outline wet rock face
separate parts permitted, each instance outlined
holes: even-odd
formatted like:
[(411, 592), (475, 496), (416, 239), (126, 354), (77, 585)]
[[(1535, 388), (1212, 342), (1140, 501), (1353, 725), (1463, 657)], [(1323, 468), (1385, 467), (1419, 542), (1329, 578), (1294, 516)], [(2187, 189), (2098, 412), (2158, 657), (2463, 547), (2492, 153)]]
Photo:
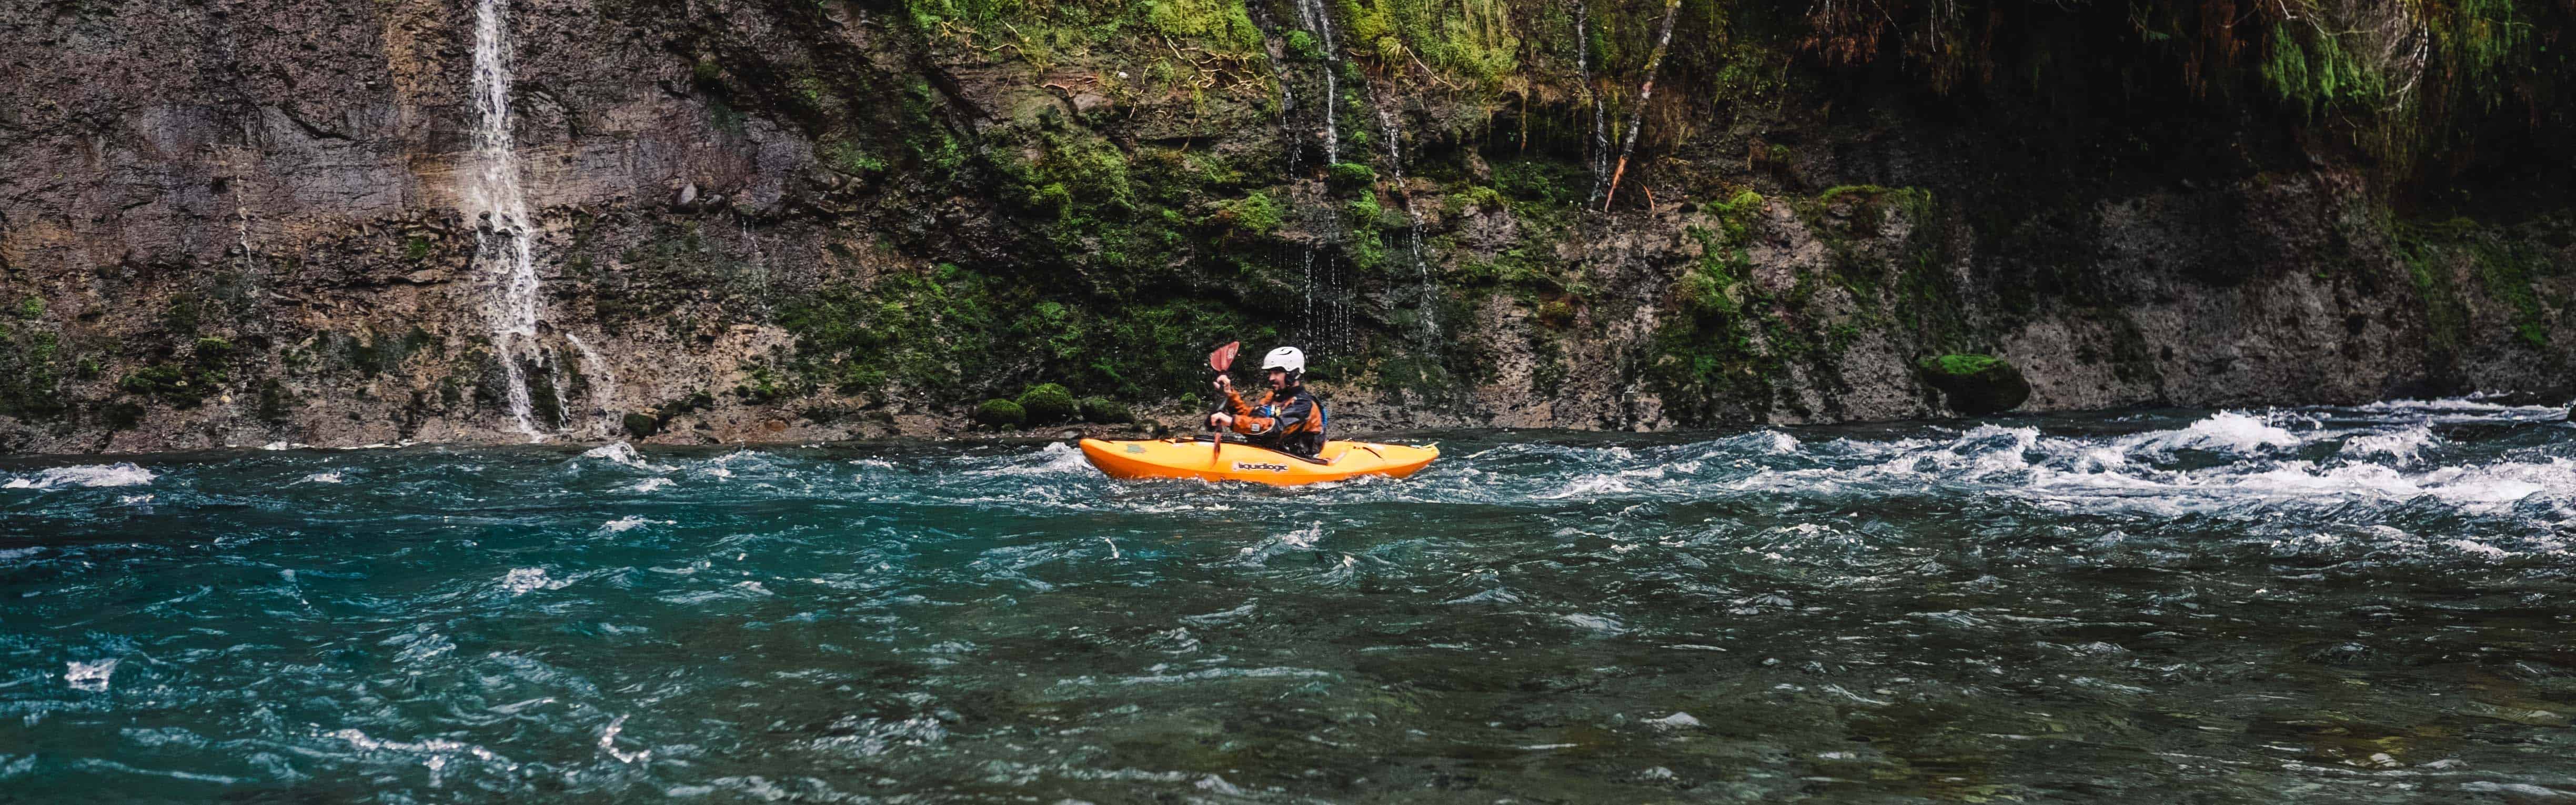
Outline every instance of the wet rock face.
[[(1574, 83), (1532, 63), (1539, 147), (1501, 140), (1529, 102), (1382, 77), (1345, 90), (1338, 165), (1323, 161), (1322, 64), (1270, 10), (1253, 9), (1257, 47), (1159, 35), (1048, 55), (850, 3), (511, 2), (513, 136), (534, 217), (540, 348), (515, 360), (543, 429), (570, 438), (794, 441), (969, 429), (980, 401), (1055, 382), (1084, 410), (1129, 409), (1149, 424), (1185, 423), (1197, 414), (1198, 354), (1223, 339), (1306, 344), (1340, 429), (1475, 425), (1637, 429), (2165, 404), (2332, 402), (2481, 389), (2568, 393), (2576, 279), (2565, 224), (2400, 231), (2354, 168), (2300, 164), (2189, 184), (2114, 181), (2062, 205), (1986, 204), (2047, 177), (1958, 142), (1955, 125), (1875, 112), (1859, 123), (1766, 112), (1656, 146), (1674, 158), (1640, 159), (1615, 211), (1589, 211), (1582, 132), (1546, 135), (1548, 115), (1582, 118)], [(470, 216), (472, 2), (144, 4), (0, 10), (0, 370), (0, 451), (145, 451), (283, 442), (518, 441), (489, 324), (490, 239)], [(1927, 356), (1997, 354), (2023, 384), (1921, 372)]]

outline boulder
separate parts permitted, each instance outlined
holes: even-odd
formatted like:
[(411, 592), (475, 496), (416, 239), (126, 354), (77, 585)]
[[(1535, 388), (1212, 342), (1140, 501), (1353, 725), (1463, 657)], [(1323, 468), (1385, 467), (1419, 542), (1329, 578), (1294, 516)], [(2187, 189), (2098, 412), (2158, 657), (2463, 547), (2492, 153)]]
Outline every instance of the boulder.
[(2025, 402), (2031, 394), (2030, 385), (2019, 370), (2003, 358), (1979, 354), (1950, 354), (1924, 358), (1916, 366), (1926, 382), (1942, 392), (1948, 407), (1964, 415), (1981, 416), (2010, 411)]

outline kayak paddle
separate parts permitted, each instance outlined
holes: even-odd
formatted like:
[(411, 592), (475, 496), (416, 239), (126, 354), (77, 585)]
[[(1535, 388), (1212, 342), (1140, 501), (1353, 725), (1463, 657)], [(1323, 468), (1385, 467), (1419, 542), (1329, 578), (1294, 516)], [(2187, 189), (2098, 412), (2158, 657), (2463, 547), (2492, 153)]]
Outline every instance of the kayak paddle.
[[(1240, 341), (1224, 344), (1209, 354), (1208, 362), (1213, 372), (1212, 383), (1230, 370), (1231, 365), (1240, 349)], [(1223, 430), (1211, 426), (1213, 446), (1211, 456), (1212, 462), (1221, 451), (1223, 440)], [(1211, 415), (1223, 410), (1226, 401), (1221, 388), (1218, 392), (1217, 409), (1211, 411)]]

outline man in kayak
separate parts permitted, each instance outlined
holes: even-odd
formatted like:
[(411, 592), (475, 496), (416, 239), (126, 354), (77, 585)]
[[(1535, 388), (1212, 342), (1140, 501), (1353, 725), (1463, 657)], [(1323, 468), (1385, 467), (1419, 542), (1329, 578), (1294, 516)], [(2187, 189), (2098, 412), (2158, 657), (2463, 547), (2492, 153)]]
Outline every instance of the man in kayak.
[(1210, 428), (1233, 430), (1254, 445), (1310, 458), (1319, 454), (1325, 443), (1328, 416), (1318, 400), (1302, 386), (1303, 353), (1295, 347), (1281, 347), (1266, 354), (1263, 364), (1269, 390), (1259, 404), (1249, 404), (1231, 388), (1230, 378), (1220, 373), (1214, 385), (1227, 399), (1229, 413), (1210, 414)]

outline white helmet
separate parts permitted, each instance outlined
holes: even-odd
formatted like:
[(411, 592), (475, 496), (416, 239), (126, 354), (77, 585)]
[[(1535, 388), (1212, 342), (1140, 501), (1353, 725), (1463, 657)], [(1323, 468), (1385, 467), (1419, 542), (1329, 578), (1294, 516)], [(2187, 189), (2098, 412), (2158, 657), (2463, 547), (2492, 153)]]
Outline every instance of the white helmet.
[(1288, 371), (1294, 377), (1301, 374), (1305, 366), (1305, 357), (1298, 348), (1282, 346), (1266, 354), (1261, 368), (1265, 371), (1272, 369), (1282, 369)]

